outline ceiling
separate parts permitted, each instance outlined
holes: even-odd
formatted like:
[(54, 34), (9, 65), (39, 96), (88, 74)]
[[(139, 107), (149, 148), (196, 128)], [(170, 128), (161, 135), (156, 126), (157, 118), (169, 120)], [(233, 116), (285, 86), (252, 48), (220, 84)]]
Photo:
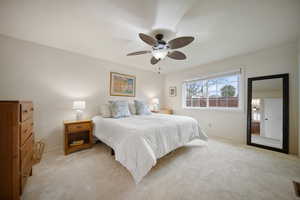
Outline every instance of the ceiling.
[(150, 63), (151, 54), (127, 57), (127, 53), (134, 51), (151, 49), (139, 39), (137, 34), (141, 32), (150, 34), (157, 29), (166, 29), (174, 33), (172, 36), (195, 36), (195, 41), (187, 47), (181, 49), (189, 58), (184, 61), (166, 59), (157, 64), (166, 73), (187, 68), (237, 55), (243, 54), (283, 43), (287, 41), (296, 39), (300, 34), (300, 0), (294, 0), (183, 0), (62, 0), (28, 0), (24, 1), (16, 0), (0, 0), (0, 33), (6, 35), (25, 40), (98, 58), (129, 66), (150, 70), (155, 70)]
[(252, 82), (252, 88), (253, 92), (263, 92), (278, 91), (282, 91), (283, 89), (283, 79), (281, 78), (275, 78), (273, 79), (257, 80)]

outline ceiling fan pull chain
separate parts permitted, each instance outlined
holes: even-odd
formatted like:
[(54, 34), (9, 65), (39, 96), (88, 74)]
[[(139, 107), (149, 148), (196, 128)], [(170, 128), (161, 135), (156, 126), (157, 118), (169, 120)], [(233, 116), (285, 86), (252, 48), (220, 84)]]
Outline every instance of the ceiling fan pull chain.
[(161, 74), (161, 67), (158, 67), (157, 70), (158, 74)]

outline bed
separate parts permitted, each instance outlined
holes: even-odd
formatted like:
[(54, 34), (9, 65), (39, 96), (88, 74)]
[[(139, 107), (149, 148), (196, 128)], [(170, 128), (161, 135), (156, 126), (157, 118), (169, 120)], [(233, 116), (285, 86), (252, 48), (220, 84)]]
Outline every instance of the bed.
[(94, 116), (93, 121), (95, 126), (94, 131), (94, 135), (100, 140), (112, 148), (115, 153), (115, 159), (120, 162), (123, 166), (127, 168), (132, 175), (136, 183), (139, 183), (142, 179), (151, 169), (156, 164), (156, 160), (161, 157), (195, 139), (207, 140), (207, 136), (201, 130), (197, 121), (190, 117), (173, 115), (159, 114), (152, 114), (150, 115), (133, 115), (130, 117), (116, 119), (112, 118), (104, 118), (101, 116)]

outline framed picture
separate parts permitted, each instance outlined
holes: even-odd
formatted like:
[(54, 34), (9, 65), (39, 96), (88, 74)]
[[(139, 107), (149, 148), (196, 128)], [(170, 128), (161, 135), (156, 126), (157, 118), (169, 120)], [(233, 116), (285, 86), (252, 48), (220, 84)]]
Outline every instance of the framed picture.
[(177, 91), (175, 86), (173, 87), (169, 87), (169, 96), (171, 97), (175, 97), (177, 95)]
[(135, 76), (127, 75), (114, 72), (110, 72), (110, 96), (122, 96), (135, 97), (135, 90), (136, 80)]

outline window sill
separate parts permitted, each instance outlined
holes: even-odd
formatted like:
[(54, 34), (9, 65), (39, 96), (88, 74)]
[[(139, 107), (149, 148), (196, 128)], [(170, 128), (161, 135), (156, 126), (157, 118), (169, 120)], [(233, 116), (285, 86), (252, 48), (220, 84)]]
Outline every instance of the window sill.
[(183, 107), (183, 109), (190, 110), (196, 110), (211, 111), (218, 111), (233, 112), (244, 112), (244, 110), (243, 109), (239, 107), (238, 108), (234, 108), (218, 107)]

